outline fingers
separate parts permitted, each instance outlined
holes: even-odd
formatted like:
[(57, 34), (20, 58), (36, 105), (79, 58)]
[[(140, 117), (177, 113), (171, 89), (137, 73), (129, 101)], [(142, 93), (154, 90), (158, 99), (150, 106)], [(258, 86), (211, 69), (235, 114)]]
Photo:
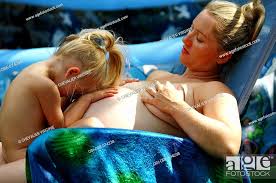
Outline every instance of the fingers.
[(126, 84), (126, 81), (124, 80), (120, 82), (122, 83), (119, 84), (119, 86), (122, 86)]
[(102, 93), (93, 97), (92, 98), (91, 103), (93, 103), (105, 98), (112, 97), (114, 96), (114, 93)]
[(155, 104), (154, 99), (152, 99), (145, 97), (142, 96), (141, 98), (142, 102), (153, 105)]
[(117, 89), (113, 87), (111, 88), (109, 88), (95, 92), (94, 92), (90, 94), (92, 98), (91, 102), (95, 102), (105, 98), (112, 97), (116, 94), (118, 93), (118, 89)]
[(118, 88), (114, 87), (110, 88), (108, 88), (98, 92), (110, 93), (114, 93), (114, 94), (118, 93)]
[(164, 87), (163, 84), (162, 85), (159, 81), (155, 81), (155, 86), (157, 90), (158, 91), (162, 91)]
[(119, 85), (121, 86), (127, 84), (125, 83), (139, 82), (139, 79), (135, 78), (130, 78), (122, 80), (120, 84)]
[(102, 97), (102, 98), (111, 97), (115, 95), (114, 93), (104, 93)]
[(127, 82), (125, 83), (135, 82), (139, 82), (139, 79), (135, 78), (130, 78), (123, 81)]
[(155, 96), (157, 92), (152, 88), (146, 88), (146, 90), (152, 97), (156, 97)]
[(118, 93), (118, 89), (108, 89), (104, 91), (103, 92), (103, 97), (108, 97), (113, 96)]
[(168, 80), (165, 85), (169, 90), (175, 90), (176, 89), (173, 84), (171, 84)]

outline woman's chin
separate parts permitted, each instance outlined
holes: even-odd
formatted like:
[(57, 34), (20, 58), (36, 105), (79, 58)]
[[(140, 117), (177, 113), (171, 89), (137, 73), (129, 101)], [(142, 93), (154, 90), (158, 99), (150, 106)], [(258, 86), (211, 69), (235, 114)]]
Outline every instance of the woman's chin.
[(186, 55), (181, 54), (180, 57), (180, 62), (185, 65), (187, 64), (188, 59)]

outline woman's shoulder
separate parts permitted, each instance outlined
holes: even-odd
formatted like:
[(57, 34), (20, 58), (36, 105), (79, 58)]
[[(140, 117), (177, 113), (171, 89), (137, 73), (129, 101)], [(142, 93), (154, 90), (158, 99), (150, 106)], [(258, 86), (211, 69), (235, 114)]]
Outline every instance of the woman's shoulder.
[(209, 90), (213, 92), (224, 93), (228, 93), (233, 95), (233, 93), (231, 89), (225, 84), (223, 82), (217, 81), (209, 81), (211, 82), (206, 82), (202, 84), (202, 88), (203, 86), (204, 88)]
[(166, 78), (166, 80), (168, 76), (172, 76), (175, 75), (171, 73), (166, 71), (158, 70), (153, 71), (149, 76), (148, 76), (146, 80), (150, 81), (151, 80), (158, 80)]
[(219, 95), (224, 96), (230, 97), (232, 98), (234, 97), (235, 99), (235, 96), (232, 90), (226, 85), (222, 82), (218, 81), (212, 81), (210, 82), (206, 82), (195, 85), (194, 90), (196, 96), (201, 100), (205, 100)]

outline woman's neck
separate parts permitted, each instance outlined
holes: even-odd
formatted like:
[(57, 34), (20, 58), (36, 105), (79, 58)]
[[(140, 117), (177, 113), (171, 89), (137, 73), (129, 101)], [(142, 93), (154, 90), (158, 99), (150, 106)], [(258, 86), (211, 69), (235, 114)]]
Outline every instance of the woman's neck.
[(206, 72), (192, 71), (187, 68), (183, 75), (181, 76), (186, 78), (188, 79), (192, 79), (204, 81), (216, 81), (220, 80), (220, 77), (218, 72)]

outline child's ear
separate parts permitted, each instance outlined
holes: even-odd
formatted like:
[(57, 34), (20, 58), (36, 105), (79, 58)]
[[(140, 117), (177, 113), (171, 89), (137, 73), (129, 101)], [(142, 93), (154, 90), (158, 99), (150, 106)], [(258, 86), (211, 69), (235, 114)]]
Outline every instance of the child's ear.
[(65, 74), (66, 79), (67, 78), (79, 75), (80, 73), (80, 68), (78, 67), (71, 67), (69, 68), (68, 68)]

